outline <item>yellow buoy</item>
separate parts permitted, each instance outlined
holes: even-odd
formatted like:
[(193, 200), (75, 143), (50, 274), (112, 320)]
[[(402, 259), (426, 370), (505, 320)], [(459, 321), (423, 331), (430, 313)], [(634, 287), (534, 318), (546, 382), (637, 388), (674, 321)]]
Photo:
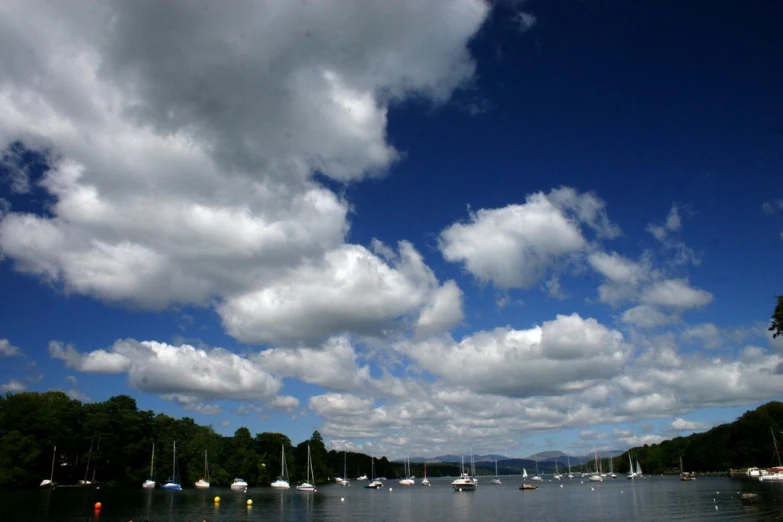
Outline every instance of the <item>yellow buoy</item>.
[(101, 502), (97, 502), (94, 504), (94, 508), (97, 510), (101, 509), (102, 508), (102, 504)]
[(219, 498), (221, 497), (217, 496), (213, 498), (215, 503), (219, 503), (221, 499)]
[(248, 499), (246, 503), (249, 507), (250, 506), (253, 504), (253, 500), (252, 499)]

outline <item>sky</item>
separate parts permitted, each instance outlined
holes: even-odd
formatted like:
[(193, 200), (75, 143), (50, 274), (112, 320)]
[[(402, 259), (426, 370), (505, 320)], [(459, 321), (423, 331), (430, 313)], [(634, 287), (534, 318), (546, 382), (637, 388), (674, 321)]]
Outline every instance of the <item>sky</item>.
[(783, 341), (766, 330), (782, 282), (783, 242), (783, 41), (780, 2), (619, 2), (604, 0), (400, 0), (393, 2), (357, 0), (212, 2), (53, 2), (28, 0), (0, 3), (0, 309), (0, 391), (11, 392), (60, 390), (85, 403), (128, 393), (144, 409), (193, 419), (229, 436), (238, 428), (286, 433), (296, 445), (318, 429), (329, 447), (389, 456), (492, 453), (515, 457), (556, 449), (573, 455), (636, 446), (709, 429), (783, 394)]

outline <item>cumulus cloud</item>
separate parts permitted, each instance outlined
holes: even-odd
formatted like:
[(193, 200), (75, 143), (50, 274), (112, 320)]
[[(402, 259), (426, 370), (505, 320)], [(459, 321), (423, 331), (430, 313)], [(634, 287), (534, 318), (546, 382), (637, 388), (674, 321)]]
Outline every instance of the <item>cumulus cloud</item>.
[(437, 279), (410, 242), (402, 241), (399, 245), (399, 253), (387, 262), (363, 247), (356, 245), (345, 245), (327, 254), (323, 262), (300, 265), (262, 288), (228, 298), (216, 308), (227, 332), (243, 342), (256, 343), (281, 342), (299, 340), (318, 340), (332, 333), (347, 330), (365, 335), (382, 335), (385, 331), (396, 328), (398, 320), (420, 313), (419, 326), (429, 329), (447, 327), (461, 317), (461, 301), (444, 302), (444, 298), (456, 299), (461, 295), (455, 283), (449, 282), (443, 287), (439, 287)]
[(661, 243), (660, 244), (673, 254), (670, 261), (672, 265), (683, 265), (688, 264), (699, 265), (701, 261), (701, 257), (681, 240), (676, 237), (676, 234), (682, 230), (682, 219), (681, 212), (689, 208), (673, 204), (663, 223), (651, 223), (647, 225), (646, 230)]
[(357, 356), (349, 338), (346, 335), (330, 339), (319, 348), (299, 348), (293, 349), (277, 348), (264, 350), (251, 358), (261, 368), (273, 374), (285, 377), (295, 378), (311, 384), (316, 384), (332, 390), (355, 390), (370, 380), (369, 366), (358, 366), (357, 361)]
[(0, 338), (0, 357), (12, 357), (17, 356), (21, 354), (21, 350), (17, 347), (11, 344), (9, 340)]
[(5, 383), (0, 384), (0, 391), (5, 392), (17, 393), (22, 392), (26, 390), (26, 385), (23, 383), (15, 379), (13, 379)]
[(713, 298), (712, 294), (704, 290), (692, 288), (686, 279), (669, 279), (656, 282), (646, 289), (642, 298), (645, 303), (683, 309), (692, 308), (698, 308), (710, 303)]
[(653, 328), (678, 322), (679, 318), (675, 315), (666, 314), (653, 306), (645, 305), (638, 305), (623, 312), (622, 317), (623, 323), (640, 328)]
[(182, 404), (190, 404), (202, 400), (223, 399), (273, 401), (282, 387), (280, 380), (262, 369), (249, 359), (219, 348), (201, 349), (185, 344), (178, 346), (152, 341), (138, 341), (128, 339), (116, 341), (109, 350), (97, 350), (84, 354), (79, 352), (72, 346), (53, 341), (49, 345), (50, 356), (64, 361), (68, 367), (84, 372), (95, 373), (126, 373), (130, 384), (136, 389), (165, 396)]
[[(49, 169), (39, 181), (15, 174), (16, 187), (33, 182), (53, 200), (45, 215), (9, 211), (0, 216), (0, 252), (20, 271), (61, 285), (66, 291), (139, 307), (157, 309), (179, 304), (207, 306), (220, 302), (225, 322), (240, 335), (266, 340), (279, 332), (264, 321), (264, 299), (285, 299), (290, 303), (306, 303), (315, 284), (293, 285), (296, 276), (324, 277), (323, 288), (333, 289), (343, 267), (332, 264), (363, 258), (378, 271), (379, 281), (365, 281), (371, 291), (387, 288), (389, 273), (358, 246), (346, 245), (349, 204), (313, 177), (317, 173), (343, 183), (380, 175), (401, 156), (386, 137), (388, 107), (409, 97), (441, 103), (472, 77), (475, 66), (466, 45), (487, 17), (488, 5), (480, 0), (402, 1), (389, 3), (339, 2), (242, 3), (219, 9), (205, 1), (172, 4), (110, 2), (69, 7), (36, 1), (0, 6), (2, 44), (6, 57), (0, 92), (0, 150), (11, 164), (19, 147), (41, 152)], [(415, 316), (432, 303), (428, 295), (407, 301), (389, 287), (370, 313), (355, 324), (343, 324), (344, 315), (312, 311), (326, 316), (310, 334), (335, 333), (352, 328), (377, 331), (401, 314)], [(255, 301), (260, 309), (260, 324), (242, 325), (243, 314)]]
[(675, 431), (683, 432), (685, 431), (694, 432), (703, 431), (709, 428), (709, 424), (701, 422), (694, 421), (690, 421), (682, 418), (676, 418), (670, 423), (670, 428)]
[(630, 354), (630, 349), (619, 332), (611, 330), (593, 319), (584, 319), (577, 314), (568, 316), (558, 315), (556, 319), (527, 330), (516, 330), (506, 327), (491, 331), (477, 332), (457, 342), (447, 337), (426, 340), (419, 343), (402, 343), (395, 346), (428, 372), (452, 384), (465, 386), (477, 392), (521, 397), (525, 396), (555, 394), (584, 389), (601, 379), (611, 378), (621, 371)]
[(500, 289), (529, 288), (542, 280), (553, 263), (566, 256), (583, 250), (588, 243), (582, 233), (582, 224), (592, 229), (601, 237), (614, 237), (620, 230), (608, 220), (604, 202), (592, 194), (580, 194), (568, 187), (552, 190), (549, 194), (537, 193), (527, 196), (525, 204), (515, 204), (497, 209), (482, 209), (470, 214), (468, 222), (454, 224), (442, 231), (439, 237), (439, 247), (446, 260), (459, 263), (480, 281), (490, 283)]

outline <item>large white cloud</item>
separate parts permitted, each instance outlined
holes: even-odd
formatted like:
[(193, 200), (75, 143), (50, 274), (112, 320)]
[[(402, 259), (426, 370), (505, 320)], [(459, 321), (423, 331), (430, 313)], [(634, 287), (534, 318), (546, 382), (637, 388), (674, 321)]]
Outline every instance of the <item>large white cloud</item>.
[(540, 281), (555, 262), (564, 256), (581, 251), (586, 247), (587, 241), (582, 233), (582, 223), (594, 229), (598, 235), (612, 237), (619, 234), (619, 229), (608, 220), (603, 201), (591, 194), (580, 194), (568, 187), (554, 190), (548, 194), (538, 193), (527, 196), (525, 204), (515, 204), (496, 209), (481, 209), (471, 214), (468, 223), (455, 223), (441, 232), (439, 239), (440, 250), (448, 261), (459, 262), (478, 279), (503, 289), (518, 288), (529, 288)]
[(429, 372), (447, 382), (463, 386), (480, 393), (491, 393), (518, 397), (555, 394), (585, 389), (595, 384), (598, 380), (611, 378), (621, 372), (630, 355), (630, 347), (619, 332), (611, 330), (593, 319), (584, 319), (576, 314), (568, 316), (560, 315), (554, 320), (528, 330), (515, 330), (507, 327), (473, 334), (457, 342), (449, 338), (435, 338), (416, 343), (402, 343), (396, 346)]
[[(367, 335), (381, 335), (387, 330), (395, 329), (399, 319), (419, 313), (423, 314), (419, 321), (419, 327), (437, 328), (449, 326), (461, 318), (461, 294), (453, 282), (439, 288), (436, 278), (410, 243), (403, 241), (399, 243), (399, 254), (386, 261), (359, 245), (347, 245), (329, 252), (321, 262), (305, 264), (294, 268), (271, 283), (259, 289), (229, 297), (217, 308), (226, 330), (233, 336), (245, 342), (260, 343), (276, 341), (317, 340), (337, 331), (348, 330)], [(455, 300), (442, 304), (444, 292)], [(391, 250), (384, 248), (387, 256)]]
[[(348, 203), (313, 179), (314, 172), (345, 182), (380, 174), (400, 156), (386, 138), (387, 107), (410, 96), (442, 102), (473, 75), (474, 65), (466, 45), (487, 17), (488, 5), (481, 0), (372, 2), (245, 2), (217, 8), (211, 3), (110, 2), (69, 6), (36, 0), (0, 5), (0, 70), (0, 150), (16, 142), (45, 153), (50, 169), (41, 181), (31, 180), (18, 168), (13, 181), (17, 188), (36, 182), (54, 199), (48, 215), (34, 215), (11, 210), (0, 215), (0, 250), (19, 270), (60, 284), (68, 291), (151, 309), (177, 304), (207, 305), (225, 300), (226, 311), (253, 298), (333, 286), (335, 271), (350, 270), (360, 248), (346, 244)], [(354, 327), (376, 330), (397, 314), (416, 316), (416, 306), (435, 308), (427, 296), (405, 302), (391, 289), (380, 294), (371, 317), (346, 325), (339, 313), (316, 320), (329, 334)], [(379, 271), (364, 273), (372, 290), (389, 285), (388, 271), (360, 251)], [(308, 286), (290, 283), (303, 272), (325, 280)], [(271, 337), (233, 324), (237, 330), (265, 340)], [(291, 298), (304, 303), (311, 294)]]
[(70, 367), (79, 371), (91, 373), (126, 373), (130, 384), (136, 389), (165, 396), (184, 404), (189, 404), (199, 400), (232, 399), (237, 400), (250, 399), (268, 402), (274, 401), (282, 387), (280, 379), (265, 371), (253, 361), (220, 348), (203, 349), (184, 344), (179, 346), (153, 341), (137, 341), (130, 339), (116, 341), (109, 350), (97, 350), (84, 354), (77, 351), (73, 347), (54, 341), (50, 343), (49, 352), (52, 357), (63, 360)]

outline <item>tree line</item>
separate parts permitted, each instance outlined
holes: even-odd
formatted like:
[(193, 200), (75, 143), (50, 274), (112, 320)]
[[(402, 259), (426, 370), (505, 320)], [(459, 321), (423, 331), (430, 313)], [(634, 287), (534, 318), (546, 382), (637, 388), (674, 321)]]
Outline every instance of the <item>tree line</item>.
[[(215, 432), (212, 426), (201, 426), (188, 417), (178, 419), (148, 410), (139, 410), (133, 397), (119, 395), (102, 402), (82, 404), (59, 391), (10, 393), (0, 397), (0, 487), (34, 487), (51, 474), (53, 450), (56, 445), (54, 481), (59, 484), (77, 484), (81, 481), (108, 486), (138, 487), (149, 477), (153, 443), (155, 447), (155, 469), (153, 477), (159, 484), (173, 476), (173, 446), (176, 441), (176, 462), (182, 486), (189, 487), (204, 475), (204, 457), (207, 452), (211, 484), (228, 487), (235, 477), (242, 477), (252, 486), (270, 484), (281, 472), (281, 448), (285, 448), (286, 463), (292, 485), (305, 480), (308, 444), (317, 483), (322, 483), (342, 475), (345, 463), (349, 477), (371, 473), (371, 456), (360, 453), (328, 451), (319, 432), (315, 431), (310, 438), (294, 446), (288, 436), (275, 432), (252, 433), (242, 426), (230, 437)], [(376, 475), (397, 478), (403, 475), (403, 464), (374, 457)], [(428, 476), (454, 475), (459, 471), (454, 464), (428, 465)], [(414, 464), (414, 473), (422, 476), (423, 468)]]

